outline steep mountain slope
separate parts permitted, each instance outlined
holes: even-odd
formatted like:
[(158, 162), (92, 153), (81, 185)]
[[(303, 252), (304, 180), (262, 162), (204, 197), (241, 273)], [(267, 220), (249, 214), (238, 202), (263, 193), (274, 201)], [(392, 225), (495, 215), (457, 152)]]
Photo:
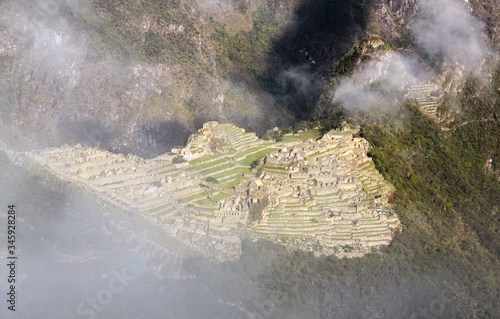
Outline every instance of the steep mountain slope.
[(17, 135), (17, 144), (57, 145), (63, 142), (83, 142), (115, 151), (132, 152), (145, 156), (157, 155), (182, 142), (208, 120), (227, 122), (261, 133), (277, 125), (287, 126), (297, 119), (308, 119), (320, 94), (334, 62), (342, 57), (367, 28), (371, 5), (361, 1), (259, 1), (237, 0), (213, 1), (165, 1), (159, 0), (143, 2), (98, 0), (92, 2), (69, 0), (7, 1), (2, 2), (1, 33), (2, 119), (7, 132), (24, 132)]
[[(229, 122), (259, 133), (277, 125), (286, 126), (297, 120), (308, 119), (337, 62), (359, 40), (368, 34), (379, 34), (388, 44), (397, 48), (412, 48), (414, 43), (411, 22), (418, 7), (416, 1), (287, 1), (260, 1), (238, 0), (210, 1), (165, 1), (159, 0), (143, 2), (98, 0), (90, 2), (67, 0), (9, 1), (2, 1), (0, 68), (1, 72), (2, 120), (7, 129), (4, 134), (22, 131), (17, 137), (17, 144), (57, 145), (63, 142), (83, 142), (113, 151), (132, 152), (148, 157), (160, 154), (183, 141), (207, 120)], [(498, 4), (493, 1), (471, 1), (469, 5), (473, 14), (485, 21), (486, 33), (493, 43), (498, 43)]]
[[(247, 6), (243, 3), (223, 2), (217, 3), (166, 1), (131, 2), (125, 1), (54, 1), (27, 2), (4, 1), (2, 5), (2, 72), (3, 122), (16, 131), (23, 131), (34, 142), (58, 143), (63, 140), (68, 142), (82, 140), (94, 129), (101, 130), (103, 147), (114, 150), (159, 154), (181, 142), (205, 120), (214, 119), (236, 123), (258, 130), (276, 125), (290, 123), (294, 116), (283, 112), (283, 106), (261, 88), (252, 74), (262, 73), (272, 40), (291, 17), (291, 3), (259, 3)], [(231, 77), (242, 73), (250, 76)]]
[[(222, 319), (238, 317), (229, 308), (248, 318), (499, 318), (500, 210), (500, 126), (499, 3), (494, 0), (432, 0), (268, 1), (246, 0), (222, 1), (94, 1), (90, 3), (55, 0), (51, 2), (2, 1), (1, 65), (2, 140), (28, 148), (34, 145), (80, 142), (115, 151), (130, 151), (147, 156), (158, 154), (181, 142), (207, 119), (227, 121), (257, 132), (313, 116), (315, 123), (297, 123), (289, 132), (319, 125), (325, 130), (345, 124), (361, 127), (360, 135), (371, 143), (370, 155), (379, 172), (397, 188), (391, 201), (404, 227), (388, 248), (359, 258), (339, 259), (333, 256), (317, 258), (300, 250), (287, 249), (266, 241), (244, 240), (240, 261), (207, 266), (204, 259), (185, 260), (185, 270), (197, 278), (184, 285), (175, 284), (166, 308), (150, 317), (164, 317), (174, 309), (177, 317), (198, 318), (208, 314), (196, 308), (201, 304)], [(268, 135), (281, 138), (280, 131), (271, 131)], [(136, 313), (146, 310), (138, 306)]]

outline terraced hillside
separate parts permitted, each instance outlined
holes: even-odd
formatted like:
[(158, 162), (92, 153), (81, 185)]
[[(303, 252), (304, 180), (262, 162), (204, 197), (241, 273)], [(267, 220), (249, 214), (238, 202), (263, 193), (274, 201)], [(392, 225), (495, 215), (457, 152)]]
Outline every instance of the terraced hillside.
[(371, 160), (366, 155), (368, 146), (365, 140), (353, 137), (352, 132), (331, 131), (320, 139), (318, 129), (285, 137), (284, 141), (279, 143), (260, 140), (256, 136), (232, 125), (207, 122), (196, 134), (192, 135), (185, 147), (149, 160), (130, 155), (113, 154), (105, 151), (81, 146), (55, 148), (26, 153), (11, 153), (13, 159), (35, 163), (39, 175), (47, 182), (51, 174), (99, 197), (102, 205), (109, 205), (141, 216), (164, 233), (203, 254), (219, 260), (236, 260), (241, 255), (241, 240), (246, 229), (253, 234), (321, 253), (341, 253), (366, 252), (372, 247), (388, 244), (399, 225), (399, 220), (387, 204), (387, 197), (392, 189), (375, 169)]
[(279, 242), (322, 253), (349, 252), (367, 252), (373, 247), (388, 244), (392, 238), (394, 230), (399, 228), (399, 220), (389, 207), (387, 200), (392, 188), (375, 169), (371, 159), (366, 156), (368, 144), (363, 138), (354, 138), (351, 132), (341, 132), (331, 131), (318, 141), (310, 140), (295, 145), (291, 148), (286, 147), (267, 156), (263, 167), (263, 186), (256, 190), (262, 196), (269, 194), (270, 206), (264, 210), (262, 221), (254, 227), (256, 232)]
[[(67, 201), (65, 205), (65, 217), (73, 221), (72, 227), (74, 231), (75, 241), (85, 245), (85, 254), (70, 254), (66, 251), (60, 251), (55, 244), (51, 249), (58, 262), (69, 265), (80, 265), (84, 263), (91, 263), (103, 258), (110, 249), (110, 242), (118, 249), (126, 253), (131, 262), (137, 266), (161, 278), (166, 277), (180, 279), (184, 278), (180, 274), (184, 258), (189, 257), (192, 253), (178, 242), (170, 240), (166, 240), (146, 226), (133, 216), (128, 216), (119, 208), (94, 196), (93, 191), (81, 185), (64, 180), (29, 158), (13, 152), (7, 152), (13, 164), (24, 168), (27, 172), (40, 175), (40, 184), (51, 190), (61, 194), (65, 194)], [(41, 239), (50, 243), (49, 239)]]
[(425, 114), (434, 120), (438, 120), (438, 113), (437, 115), (438, 108), (442, 99), (442, 93), (437, 86), (431, 83), (421, 83), (423, 84), (416, 85), (410, 88), (410, 91), (408, 95), (409, 98), (415, 101), (422, 111)]

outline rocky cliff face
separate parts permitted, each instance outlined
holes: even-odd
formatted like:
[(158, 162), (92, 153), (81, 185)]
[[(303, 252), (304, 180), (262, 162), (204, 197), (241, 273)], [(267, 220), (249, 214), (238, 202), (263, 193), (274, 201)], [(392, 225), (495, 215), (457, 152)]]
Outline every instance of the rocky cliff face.
[[(442, 117), (450, 120), (465, 107), (457, 105), (467, 80), (477, 81), (478, 86), (486, 95), (491, 83), (485, 79), (494, 79), (498, 61), (498, 57), (493, 48), (496, 44), (491, 41), (494, 37), (488, 31), (490, 27), (481, 20), (489, 16), (479, 9), (486, 4), (444, 0), (434, 1), (392, 1), (388, 3), (374, 2), (372, 8), (369, 28), (379, 36), (370, 35), (356, 44), (336, 65), (330, 85), (324, 91), (316, 110), (317, 116), (332, 113), (332, 108), (341, 107), (349, 114), (354, 110), (373, 111), (380, 108), (385, 109), (391, 105), (395, 108), (403, 101), (402, 96), (424, 87), (435, 87), (432, 93), (438, 98), (430, 97), (422, 98), (419, 103), (426, 109), (428, 103), (432, 104), (437, 103)], [(439, 107), (444, 101), (447, 107)], [(437, 114), (437, 110), (432, 111)]]
[(398, 17), (402, 17), (406, 19), (407, 19), (413, 16), (417, 9), (417, 5), (418, 1), (416, 0), (390, 0), (388, 5), (391, 11)]
[[(267, 25), (267, 16), (257, 17), (258, 12), (275, 15), (275, 34), (288, 20), (293, 3), (265, 3), (207, 2), (183, 3), (177, 2), (166, 4), (154, 1), (146, 4), (99, 1), (88, 3), (76, 1), (49, 1), (21, 2), (7, 1), (2, 4), (1, 60), (3, 109), (3, 122), (13, 131), (27, 133), (28, 140), (53, 144), (80, 141), (116, 151), (134, 152), (146, 156), (157, 155), (180, 143), (206, 119), (215, 119), (238, 123), (259, 131), (268, 126), (288, 123), (294, 117), (284, 115), (279, 104), (258, 85), (241, 81), (235, 82), (227, 75), (233, 71), (234, 65), (223, 65), (236, 57), (232, 51), (229, 57), (223, 45), (234, 36), (252, 32), (258, 23)], [(86, 136), (94, 130), (99, 130), (99, 146)], [(254, 55), (262, 55), (263, 48), (250, 48)]]
[[(40, 0), (36, 1), (4, 1), (1, 6), (0, 29), (0, 92), (2, 99), (2, 120), (4, 131), (19, 145), (53, 145), (79, 142), (117, 152), (132, 152), (147, 157), (158, 155), (181, 143), (205, 121), (214, 120), (233, 123), (258, 133), (278, 125), (285, 126), (310, 116), (326, 83), (334, 72), (334, 67), (354, 44), (369, 33), (378, 35), (392, 47), (414, 50), (409, 26), (420, 4), (413, 0), (331, 2), (243, 0), (172, 2), (155, 1), (137, 2), (98, 0), (87, 2), (75, 0)], [(469, 2), (470, 12), (485, 21), (485, 30), (493, 43), (498, 43), (498, 3), (485, 0)]]

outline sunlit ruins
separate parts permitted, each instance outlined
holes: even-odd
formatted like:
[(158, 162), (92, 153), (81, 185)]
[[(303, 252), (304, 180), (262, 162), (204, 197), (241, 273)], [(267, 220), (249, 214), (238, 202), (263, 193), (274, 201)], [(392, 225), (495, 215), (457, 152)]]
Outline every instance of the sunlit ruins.
[(163, 233), (181, 242), (191, 249), (220, 261), (239, 259), (242, 240), (246, 235), (254, 240), (262, 237), (280, 243), (292, 249), (302, 249), (320, 254), (359, 255), (389, 244), (396, 230), (400, 229), (400, 222), (387, 200), (393, 189), (377, 171), (367, 153), (369, 146), (366, 140), (354, 136), (351, 130), (331, 131), (321, 137), (317, 129), (286, 135), (282, 142), (271, 142), (258, 139), (254, 133), (248, 133), (234, 125), (208, 122), (196, 134), (192, 135), (184, 148), (173, 149), (170, 153), (148, 160), (131, 155), (126, 156), (79, 145), (47, 149), (34, 152), (11, 154), (12, 158), (35, 171), (46, 184), (48, 174), (54, 174), (58, 179), (53, 181), (56, 189), (60, 186), (60, 191), (75, 192), (75, 187), (68, 188), (69, 183), (97, 198), (104, 211), (113, 209), (142, 217)]

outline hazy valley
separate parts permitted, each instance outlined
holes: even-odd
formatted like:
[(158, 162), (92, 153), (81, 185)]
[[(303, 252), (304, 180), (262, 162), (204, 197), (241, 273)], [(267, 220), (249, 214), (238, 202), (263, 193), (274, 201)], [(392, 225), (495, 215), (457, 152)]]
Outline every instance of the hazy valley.
[[(17, 206), (18, 248), (18, 313), (8, 312), (6, 302), (0, 312), (8, 318), (499, 318), (500, 200), (500, 115), (499, 4), (493, 0), (397, 0), (301, 1), (259, 0), (113, 1), (41, 0), (0, 2), (0, 195), (2, 206)], [(7, 211), (2, 211), (2, 258), (6, 259)], [(0, 280), (6, 280), (8, 268), (2, 267)]]

